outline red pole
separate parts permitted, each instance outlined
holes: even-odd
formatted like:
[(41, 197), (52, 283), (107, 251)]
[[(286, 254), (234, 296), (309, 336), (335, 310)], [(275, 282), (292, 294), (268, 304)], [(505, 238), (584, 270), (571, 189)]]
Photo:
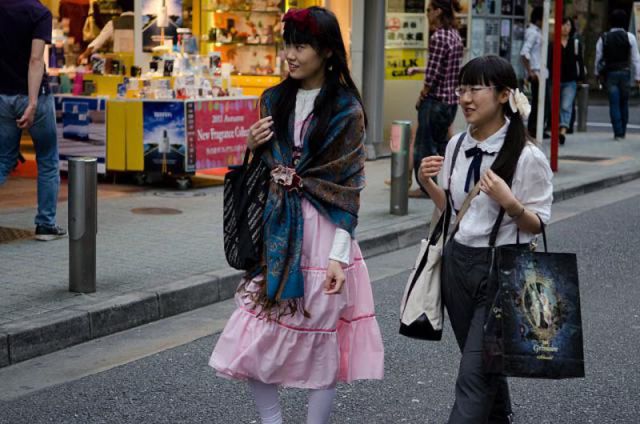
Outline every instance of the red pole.
[(551, 118), (551, 168), (553, 172), (558, 172), (558, 166), (559, 133), (560, 105), (560, 90), (562, 50), (561, 37), (563, 14), (563, 0), (555, 0), (555, 7), (554, 43), (553, 54), (553, 66), (551, 79), (552, 85), (552, 97), (550, 114)]

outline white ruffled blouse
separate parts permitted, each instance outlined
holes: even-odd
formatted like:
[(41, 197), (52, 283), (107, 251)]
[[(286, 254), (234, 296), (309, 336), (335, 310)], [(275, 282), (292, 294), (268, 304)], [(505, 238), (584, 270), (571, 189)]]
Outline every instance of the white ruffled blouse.
[[(511, 188), (514, 195), (528, 210), (539, 215), (546, 224), (550, 221), (553, 196), (552, 173), (547, 159), (543, 152), (534, 144), (528, 143), (523, 150), (518, 162)], [(455, 209), (460, 210), (466, 196), (465, 186), (468, 170), (474, 157), (466, 157), (465, 151), (474, 147), (478, 147), (485, 152), (495, 154), (482, 156), (481, 176), (491, 167), (504, 143), (509, 121), (503, 127), (484, 141), (475, 140), (468, 130), (459, 152), (451, 179), (451, 193)], [(469, 247), (488, 247), (491, 232), (500, 209), (500, 205), (484, 193), (480, 192), (478, 196), (473, 199), (469, 208), (461, 223), (458, 231), (454, 238), (458, 242)], [(517, 224), (505, 213), (496, 241), (497, 246), (512, 244), (516, 243)], [(446, 149), (444, 164), (438, 177), (441, 187), (447, 189), (452, 156), (460, 134), (456, 134), (449, 142)], [(520, 231), (520, 243), (527, 243), (536, 237), (532, 234)], [(471, 180), (470, 191), (475, 183)]]

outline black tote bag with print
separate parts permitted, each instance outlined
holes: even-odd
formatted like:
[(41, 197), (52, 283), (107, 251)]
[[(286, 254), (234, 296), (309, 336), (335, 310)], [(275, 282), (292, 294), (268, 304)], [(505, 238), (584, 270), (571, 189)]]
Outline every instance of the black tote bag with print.
[[(493, 247), (492, 271), (489, 279), (488, 299), (493, 299), (484, 328), (484, 364), (486, 372), (516, 377), (559, 379), (584, 377), (584, 358), (577, 259), (574, 253), (548, 253), (544, 225), (541, 221), (545, 252), (539, 252), (515, 247)], [(495, 246), (495, 236), (499, 227), (498, 221), (490, 245)], [(503, 209), (498, 220), (505, 214)]]
[(242, 165), (234, 167), (225, 175), (224, 186), (223, 213), (224, 247), (226, 259), (230, 266), (236, 269), (249, 271), (259, 264), (262, 258), (263, 238), (263, 215), (268, 194), (269, 170), (267, 166), (257, 154), (249, 162), (250, 152), (247, 148)]

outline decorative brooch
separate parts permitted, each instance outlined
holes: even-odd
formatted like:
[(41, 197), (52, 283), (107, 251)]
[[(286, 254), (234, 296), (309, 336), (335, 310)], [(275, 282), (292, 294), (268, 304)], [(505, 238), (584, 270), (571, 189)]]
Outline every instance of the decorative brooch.
[(282, 165), (279, 165), (272, 169), (270, 174), (273, 181), (278, 184), (283, 186), (287, 191), (296, 191), (302, 189), (303, 185), (302, 179), (296, 172), (294, 168), (289, 168)]

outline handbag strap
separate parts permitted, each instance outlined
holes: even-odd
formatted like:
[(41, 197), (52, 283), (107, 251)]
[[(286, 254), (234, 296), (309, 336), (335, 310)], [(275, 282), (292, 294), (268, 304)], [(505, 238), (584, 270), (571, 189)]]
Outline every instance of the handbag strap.
[(251, 155), (251, 151), (248, 147), (245, 152), (244, 158), (242, 166), (244, 168), (246, 168), (249, 161), (250, 155)]
[[(546, 233), (546, 225), (543, 221), (539, 214), (536, 214), (539, 220), (540, 224), (541, 232), (543, 237), (543, 241), (545, 252), (546, 254), (548, 251), (548, 247)], [(517, 226), (516, 240), (516, 244), (519, 245), (520, 243), (520, 230)]]
[[(451, 212), (449, 209), (449, 189), (445, 190), (446, 204), (444, 213), (438, 215), (438, 207), (434, 208), (428, 231), (430, 240), (437, 239), (440, 237), (436, 232), (442, 220), (443, 229), (442, 234), (446, 235), (448, 231)], [(450, 187), (452, 173), (462, 144), (466, 135), (466, 131), (459, 136), (452, 156), (452, 160), (448, 177), (448, 187)]]
[[(445, 214), (448, 214), (448, 218), (445, 222), (443, 233), (446, 239), (448, 233), (450, 217), (454, 208), (452, 196), (450, 190), (453, 171), (463, 142), (466, 135), (466, 131), (460, 135), (453, 153), (451, 165), (449, 170), (447, 191), (445, 189), (446, 201), (446, 209)], [(456, 220), (454, 224), (454, 230), (451, 235), (450, 238), (454, 236), (458, 229), (460, 223), (470, 206), (471, 202), (475, 196), (477, 196), (480, 190), (478, 181), (474, 187), (467, 195), (460, 210), (456, 214)], [(443, 245), (445, 244), (446, 240), (444, 240)]]
[(546, 225), (543, 221), (539, 214), (536, 214), (539, 220), (541, 228), (541, 232), (543, 237), (543, 241), (545, 252), (546, 253), (548, 253), (548, 248), (546, 232)]

